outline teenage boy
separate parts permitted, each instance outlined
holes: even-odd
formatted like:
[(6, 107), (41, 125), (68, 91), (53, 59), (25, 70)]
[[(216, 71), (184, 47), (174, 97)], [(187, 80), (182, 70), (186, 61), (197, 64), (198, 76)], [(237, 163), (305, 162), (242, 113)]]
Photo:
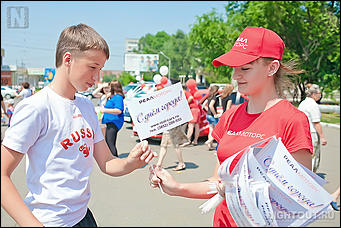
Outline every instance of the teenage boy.
[[(1, 205), (14, 220), (21, 226), (97, 226), (96, 222), (87, 206), (90, 196), (89, 177), (95, 160), (102, 172), (112, 176), (120, 176), (130, 173), (146, 164), (157, 154), (151, 151), (146, 141), (139, 143), (132, 149), (127, 158), (121, 159), (112, 155), (105, 141), (99, 125), (97, 116), (91, 101), (77, 94), (76, 91), (84, 91), (93, 86), (98, 77), (100, 72), (109, 56), (109, 49), (105, 40), (92, 28), (84, 24), (74, 25), (63, 30), (58, 41), (56, 51), (56, 74), (54, 80), (46, 87), (32, 96), (18, 103), (11, 121), (11, 125), (6, 132), (1, 149)], [(27, 157), (26, 177), (29, 191), (24, 201), (20, 196), (10, 177), (13, 171), (18, 165), (26, 153)]]

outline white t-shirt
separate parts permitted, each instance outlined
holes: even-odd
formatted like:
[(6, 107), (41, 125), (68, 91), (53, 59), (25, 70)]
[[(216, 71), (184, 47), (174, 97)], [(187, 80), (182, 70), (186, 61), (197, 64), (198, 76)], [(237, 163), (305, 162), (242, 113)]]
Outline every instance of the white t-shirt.
[(310, 131), (312, 132), (316, 132), (316, 130), (313, 123), (316, 122), (320, 122), (321, 118), (321, 113), (318, 105), (314, 99), (310, 97), (306, 97), (305, 100), (302, 101), (298, 107), (298, 109), (304, 112), (307, 116), (309, 120), (310, 127)]
[(5, 133), (3, 145), (18, 152), (26, 154), (26, 176), (29, 192), (24, 200), (26, 204), (37, 218), (45, 226), (72, 226), (76, 224), (85, 216), (90, 195), (89, 176), (92, 170), (94, 144), (104, 139), (99, 126), (99, 122), (92, 103), (86, 98), (77, 94), (75, 100), (70, 100), (60, 96), (47, 86), (33, 96), (18, 102), (11, 120), (11, 125)]
[(27, 98), (31, 96), (32, 94), (32, 90), (30, 89), (24, 89), (26, 88), (22, 89), (22, 91), (18, 94), (20, 95), (24, 98)]
[(101, 96), (100, 101), (100, 107), (103, 107), (104, 108), (106, 101), (106, 96), (108, 95), (105, 94)]

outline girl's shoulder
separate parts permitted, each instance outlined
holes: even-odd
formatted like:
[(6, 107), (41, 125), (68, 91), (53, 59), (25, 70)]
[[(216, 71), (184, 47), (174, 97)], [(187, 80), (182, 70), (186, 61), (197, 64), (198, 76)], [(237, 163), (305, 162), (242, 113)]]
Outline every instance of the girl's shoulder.
[(273, 107), (269, 113), (269, 115), (277, 116), (277, 118), (282, 120), (283, 121), (285, 120), (296, 121), (294, 120), (299, 121), (303, 119), (305, 119), (305, 114), (288, 101), (289, 100), (283, 99), (275, 105)]

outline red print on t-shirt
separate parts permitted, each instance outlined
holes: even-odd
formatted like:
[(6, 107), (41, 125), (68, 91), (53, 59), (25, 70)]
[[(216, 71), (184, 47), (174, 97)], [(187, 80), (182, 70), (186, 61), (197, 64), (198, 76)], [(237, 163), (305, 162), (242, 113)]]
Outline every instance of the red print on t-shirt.
[(90, 147), (89, 147), (85, 144), (84, 144), (79, 147), (79, 151), (83, 153), (85, 158), (86, 157), (89, 155), (90, 151)]

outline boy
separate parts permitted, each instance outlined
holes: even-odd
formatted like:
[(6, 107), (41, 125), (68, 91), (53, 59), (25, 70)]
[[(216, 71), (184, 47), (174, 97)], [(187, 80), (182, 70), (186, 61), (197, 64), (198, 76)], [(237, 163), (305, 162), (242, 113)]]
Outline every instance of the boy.
[[(92, 104), (88, 99), (76, 94), (76, 91), (84, 91), (93, 86), (98, 77), (100, 72), (109, 56), (109, 48), (104, 39), (92, 28), (83, 24), (65, 28), (59, 38), (56, 50), (56, 74), (54, 80), (46, 87), (34, 95), (18, 103), (11, 121), (11, 126), (6, 132), (1, 149), (1, 188), (2, 206), (13, 219), (21, 226), (98, 226), (87, 206), (90, 197), (89, 176), (95, 159), (101, 171), (112, 176), (121, 176), (127, 174), (149, 162), (157, 154), (151, 151), (146, 141), (137, 144), (131, 151), (127, 158), (121, 159), (113, 156), (103, 138), (96, 113)], [(25, 154), (27, 154), (26, 175), (29, 192), (24, 201), (22, 200), (10, 178), (11, 174)]]

